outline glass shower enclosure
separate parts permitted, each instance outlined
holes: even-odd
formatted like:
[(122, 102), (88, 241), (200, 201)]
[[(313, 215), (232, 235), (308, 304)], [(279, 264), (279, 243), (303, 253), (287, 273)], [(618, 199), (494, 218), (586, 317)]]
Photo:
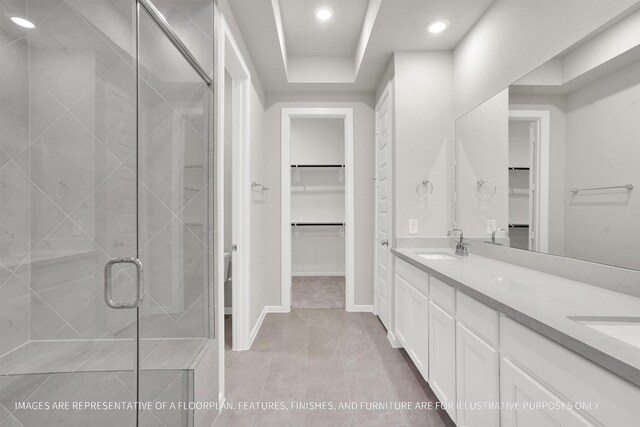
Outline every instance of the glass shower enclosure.
[[(147, 0), (0, 0), (0, 426), (172, 426), (205, 425), (213, 414), (195, 411), (188, 403), (198, 400), (217, 401), (217, 346), (214, 341), (213, 242), (213, 128), (212, 124), (213, 0), (158, 1), (157, 7)], [(33, 410), (33, 402), (50, 402), (47, 410)], [(165, 402), (141, 407), (130, 402)], [(66, 406), (55, 408), (52, 402), (66, 402)]]

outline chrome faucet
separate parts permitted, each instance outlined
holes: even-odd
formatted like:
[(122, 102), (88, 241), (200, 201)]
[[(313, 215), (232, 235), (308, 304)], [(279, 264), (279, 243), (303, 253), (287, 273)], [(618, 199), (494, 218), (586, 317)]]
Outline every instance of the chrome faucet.
[(463, 238), (463, 232), (462, 230), (458, 228), (454, 228), (447, 233), (447, 236), (452, 236), (454, 233), (459, 232), (459, 241), (456, 243), (455, 254), (461, 256), (468, 256), (468, 252), (467, 248), (468, 244), (464, 243)]
[(496, 243), (496, 233), (501, 231), (504, 232), (506, 238), (507, 237), (508, 239), (509, 235), (509, 232), (505, 229), (500, 228), (500, 229), (495, 230), (492, 232), (492, 236), (491, 243), (495, 245)]

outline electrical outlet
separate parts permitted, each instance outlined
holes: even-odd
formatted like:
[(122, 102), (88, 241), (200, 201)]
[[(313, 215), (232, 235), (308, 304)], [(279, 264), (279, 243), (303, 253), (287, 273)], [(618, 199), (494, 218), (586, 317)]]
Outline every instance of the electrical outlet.
[(409, 234), (414, 234), (412, 235), (418, 234), (418, 220), (416, 219), (409, 219)]
[(489, 234), (493, 233), (497, 229), (496, 220), (487, 220), (486, 227), (488, 235)]

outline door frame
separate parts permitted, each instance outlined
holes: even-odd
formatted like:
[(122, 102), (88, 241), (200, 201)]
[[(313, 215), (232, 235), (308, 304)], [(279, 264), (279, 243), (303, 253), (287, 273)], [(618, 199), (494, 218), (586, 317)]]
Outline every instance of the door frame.
[[(232, 251), (231, 260), (233, 267), (232, 302), (232, 350), (248, 350), (250, 346), (250, 299), (249, 290), (251, 278), (250, 269), (251, 201), (250, 184), (250, 138), (251, 74), (228, 24), (222, 15), (217, 12), (218, 28), (216, 66), (217, 103), (216, 107), (217, 137), (217, 199), (218, 203), (216, 207), (218, 238), (216, 247), (218, 295), (217, 320), (220, 351), (224, 354), (224, 248), (224, 166), (225, 113), (232, 113), (232, 243), (238, 246), (236, 251)], [(231, 76), (233, 89), (232, 98), (232, 112), (224, 112), (225, 86), (225, 71)], [(220, 364), (221, 382), (224, 383), (224, 365)]]
[(292, 255), (291, 216), (291, 169), (290, 140), (291, 118), (335, 118), (344, 120), (345, 178), (345, 251), (346, 311), (366, 311), (355, 304), (355, 222), (354, 139), (353, 108), (300, 108), (282, 108), (281, 117), (281, 248), (281, 312), (289, 312), (291, 308), (292, 268), (291, 259)]
[[(509, 110), (509, 121), (527, 121), (534, 122), (537, 128), (537, 132), (538, 140), (532, 151), (536, 161), (536, 169), (534, 172), (534, 178), (535, 202), (530, 210), (530, 214), (533, 218), (532, 224), (535, 235), (533, 251), (547, 253), (549, 241), (549, 194), (550, 152), (550, 112), (547, 110)], [(532, 240), (529, 235), (528, 240)]]
[[(394, 145), (395, 114), (394, 110), (393, 85), (393, 79), (390, 79), (376, 102), (374, 111), (375, 127), (375, 169), (374, 174), (375, 178), (374, 221), (374, 270), (373, 274), (374, 282), (374, 314), (378, 315), (378, 278), (379, 274), (378, 269), (378, 250), (381, 243), (378, 239), (378, 228), (379, 208), (378, 204), (379, 188), (379, 152), (378, 148), (380, 140), (380, 124), (378, 115), (382, 102), (387, 98), (389, 99), (391, 116), (390, 119), (390, 126), (391, 138), (388, 149), (389, 157), (389, 177), (388, 175), (390, 193), (389, 198), (389, 248), (393, 247), (395, 240), (395, 192), (393, 191), (395, 154)], [(402, 347), (395, 336), (394, 303), (395, 305), (394, 278), (394, 267), (393, 258), (390, 257), (389, 273), (388, 282), (391, 287), (390, 302), (390, 317), (389, 321), (391, 326), (387, 332), (387, 337), (394, 348)]]

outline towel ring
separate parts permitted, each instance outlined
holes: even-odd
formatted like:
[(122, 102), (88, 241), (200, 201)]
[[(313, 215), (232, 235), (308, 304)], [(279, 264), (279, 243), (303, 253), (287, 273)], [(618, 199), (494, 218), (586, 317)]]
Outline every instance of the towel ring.
[(433, 192), (434, 188), (433, 183), (428, 179), (424, 179), (419, 182), (418, 183), (416, 187), (416, 193), (421, 200), (425, 200), (429, 198)]
[(479, 180), (477, 183), (476, 189), (481, 199), (488, 200), (492, 198), (496, 193), (497, 189), (496, 184), (489, 180)]

